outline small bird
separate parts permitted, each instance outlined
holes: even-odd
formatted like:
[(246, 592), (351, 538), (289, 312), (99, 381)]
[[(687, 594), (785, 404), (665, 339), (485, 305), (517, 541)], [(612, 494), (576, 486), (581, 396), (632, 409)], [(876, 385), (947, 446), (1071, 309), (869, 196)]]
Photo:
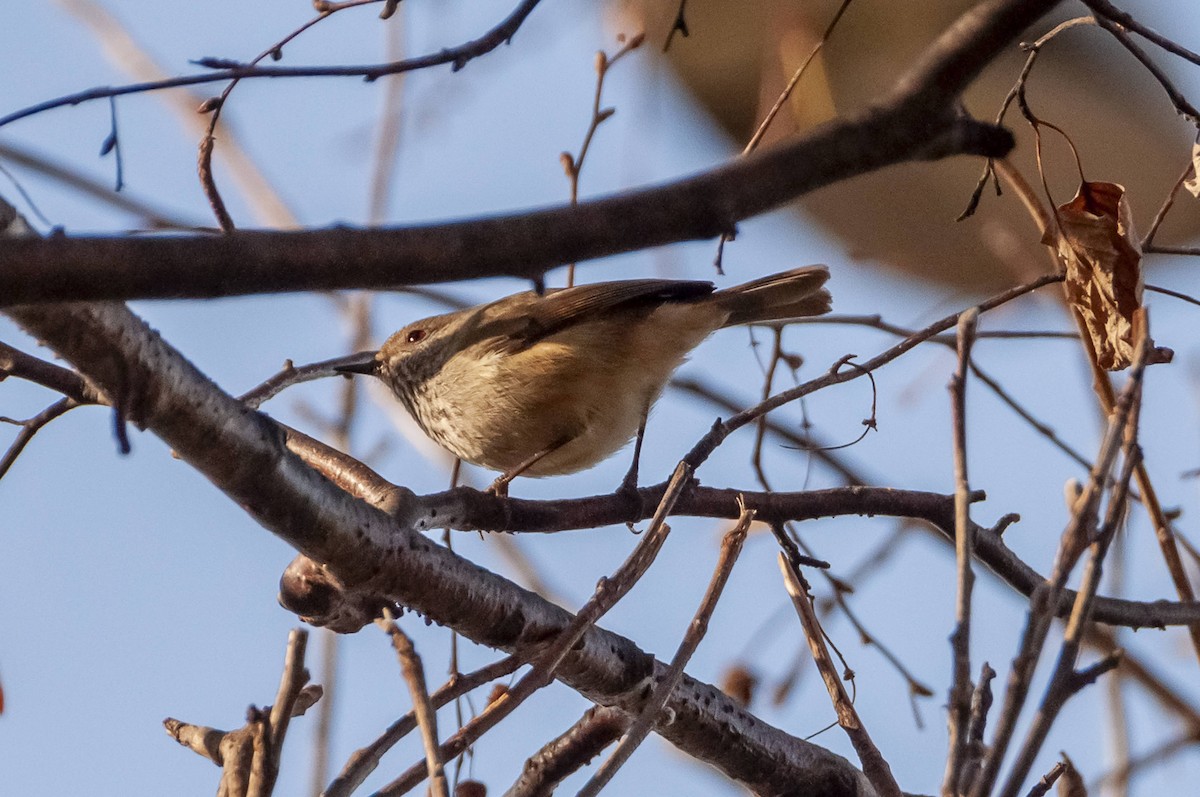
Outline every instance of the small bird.
[(829, 312), (831, 298), (824, 285), (830, 274), (825, 266), (808, 266), (717, 291), (711, 282), (650, 279), (604, 282), (538, 293), (523, 292), (486, 304), (417, 321), (392, 334), (378, 352), (365, 352), (361, 362), (338, 368), (342, 372), (374, 375), (384, 381), (427, 435), (462, 460), (502, 473), (491, 489), (501, 495), (516, 475), (543, 477), (575, 472), (596, 465), (637, 436), (634, 463), (621, 488), (636, 488), (637, 459), (648, 411), (686, 355), (716, 329), (736, 325), (770, 323)]

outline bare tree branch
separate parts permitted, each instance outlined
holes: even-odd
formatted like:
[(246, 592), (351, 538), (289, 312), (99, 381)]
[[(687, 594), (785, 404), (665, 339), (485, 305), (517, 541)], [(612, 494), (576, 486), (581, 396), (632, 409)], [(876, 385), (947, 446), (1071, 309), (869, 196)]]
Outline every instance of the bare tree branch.
[(665, 704), (683, 676), (685, 667), (707, 632), (710, 620), (742, 548), (753, 517), (753, 511), (744, 509), (737, 523), (724, 537), (717, 566), (708, 588), (682, 642), (665, 673), (657, 680), (640, 713), (628, 728), (616, 748), (579, 792), (577, 797), (596, 797), (649, 734), (661, 722), (670, 722), (661, 715)]
[(409, 689), (425, 752), (426, 775), (431, 782), (429, 790), (431, 797), (448, 797), (449, 786), (444, 770), (445, 761), (441, 755), (438, 737), (436, 710), (427, 689), (423, 663), (410, 637), (398, 627), (391, 612), (385, 609), (383, 618), (376, 622), (391, 638), (401, 663), (403, 677)]
[(279, 757), (290, 719), (302, 715), (322, 697), (321, 686), (307, 684), (309, 676), (302, 663), (308, 632), (296, 628), (290, 634), (283, 673), (274, 706), (263, 709), (251, 706), (244, 726), (230, 732), (194, 725), (170, 717), (163, 721), (164, 728), (177, 742), (222, 767), (222, 776), (218, 794), (224, 797), (265, 797), (272, 793), (278, 771)]
[[(343, 769), (322, 793), (323, 797), (347, 797), (376, 769), (383, 755), (399, 741), (418, 726), (415, 709), (391, 724), (379, 738), (352, 754)], [(430, 700), (436, 710), (475, 689), (498, 678), (511, 674), (522, 665), (518, 656), (507, 656), (472, 673), (464, 674), (455, 673), (448, 682), (430, 695)]]
[(796, 566), (783, 551), (778, 554), (778, 563), (783, 576), (785, 587), (797, 612), (817, 668), (826, 686), (837, 715), (837, 723), (845, 732), (859, 757), (866, 775), (881, 797), (900, 797), (901, 793), (889, 766), (863, 724), (838, 674), (825, 641), (825, 634), (817, 618), (807, 583)]
[(378, 288), (502, 275), (539, 279), (547, 270), (563, 264), (685, 240), (709, 238), (733, 231), (739, 221), (775, 208), (817, 188), (899, 162), (967, 154), (1001, 158), (1014, 143), (1009, 131), (964, 117), (959, 112), (958, 95), (1002, 48), (1055, 4), (1057, 0), (988, 0), (967, 12), (929, 47), (923, 60), (899, 80), (891, 94), (856, 116), (822, 125), (792, 143), (740, 159), (718, 169), (660, 187), (639, 190), (579, 205), (440, 225), (386, 229), (339, 228), (293, 232), (250, 231), (221, 236), (181, 236), (166, 238), (57, 237), (11, 241), (0, 254), (0, 301), (7, 305), (41, 301), (185, 297), (196, 298), (315, 289)]
[[(624, 495), (605, 495), (549, 501), (503, 499), (465, 487), (421, 497), (384, 479), (367, 466), (295, 430), (271, 423), (265, 416), (247, 415), (258, 430), (253, 437), (286, 438), (286, 446), (336, 485), (386, 511), (397, 524), (420, 531), (449, 526), (458, 530), (552, 532), (642, 521), (661, 498), (666, 485), (639, 488), (635, 501)], [(945, 495), (872, 487), (854, 487), (796, 493), (770, 493), (700, 487), (689, 490), (674, 508), (677, 515), (737, 519), (739, 495), (761, 520), (771, 523), (852, 514), (880, 515), (924, 520), (954, 541), (953, 498)], [(1141, 602), (1098, 597), (1094, 612), (1095, 621), (1133, 627), (1160, 627), (1192, 623), (1200, 617), (1200, 602)], [(975, 557), (1027, 598), (1046, 579), (1005, 546), (998, 531), (971, 524)], [(116, 368), (107, 349), (82, 328), (76, 337), (68, 320), (61, 332), (97, 354), (108, 368)], [(29, 358), (50, 368), (48, 382), (79, 383), (73, 372)], [(1061, 617), (1068, 612), (1074, 593), (1066, 589), (1058, 610)], [(54, 309), (30, 306), (10, 315), (54, 313)], [(218, 473), (238, 464), (215, 456)], [(180, 390), (180, 385), (154, 377), (153, 385)], [(190, 435), (196, 431), (185, 419), (179, 432)], [(356, 629), (374, 616), (347, 621)], [(297, 609), (315, 620), (321, 611)], [(206, 378), (195, 372), (206, 388), (214, 388)], [(150, 358), (165, 356), (156, 347)], [(340, 628), (330, 617), (323, 622)], [(110, 378), (123, 379), (115, 369)], [(166, 347), (155, 335), (156, 345)], [(244, 406), (236, 414), (246, 414)]]
[[(570, 614), (423, 537), (415, 530), (341, 490), (288, 451), (275, 424), (226, 395), (122, 305), (31, 305), (8, 312), (107, 390), (122, 382), (131, 388), (129, 420), (150, 429), (262, 524), (324, 567), (319, 569), (350, 589), (407, 606), (481, 644), (525, 655), (570, 624)], [(804, 783), (808, 793), (860, 794), (861, 773), (839, 756), (795, 738), (759, 720), (714, 687), (685, 677), (667, 704), (676, 721), (660, 730), (663, 737), (757, 791), (775, 792)], [(596, 627), (587, 632), (554, 674), (595, 702), (636, 712), (642, 703), (642, 683), (663, 665), (628, 640)], [(449, 517), (422, 513), (423, 520), (443, 527)]]
[(952, 681), (948, 699), (948, 733), (950, 746), (941, 794), (945, 797), (956, 797), (967, 760), (967, 734), (974, 689), (970, 676), (970, 640), (972, 597), (974, 580), (972, 543), (966, 436), (966, 388), (971, 349), (975, 339), (978, 315), (973, 309), (961, 315), (958, 324), (958, 365), (949, 385), (952, 406), (953, 452), (955, 487), (956, 606), (955, 629), (950, 637), (952, 657)]
[[(57, 98), (30, 106), (0, 117), (0, 126), (56, 108), (75, 105), (93, 100), (199, 84), (251, 78), (312, 77), (361, 77), (371, 82), (385, 76), (449, 64), (456, 72), (470, 61), (493, 50), (502, 44), (511, 41), (518, 28), (541, 0), (523, 0), (510, 15), (481, 37), (452, 48), (445, 48), (435, 53), (386, 64), (351, 66), (272, 67), (236, 65), (228, 68), (217, 68), (201, 74), (149, 81), (117, 87), (101, 87)], [(226, 61), (219, 59), (205, 59), (205, 63), (228, 65)]]
[(626, 714), (603, 707), (597, 706), (590, 709), (568, 730), (544, 746), (527, 760), (520, 776), (503, 797), (550, 797), (563, 779), (586, 764), (606, 746), (620, 737), (628, 726), (630, 719)]

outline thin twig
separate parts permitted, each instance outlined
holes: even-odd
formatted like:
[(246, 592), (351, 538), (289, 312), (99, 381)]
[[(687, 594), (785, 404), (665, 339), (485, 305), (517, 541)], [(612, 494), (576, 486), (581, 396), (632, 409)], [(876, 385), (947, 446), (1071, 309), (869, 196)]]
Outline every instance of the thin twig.
[[(571, 651), (577, 641), (618, 601), (632, 588), (653, 562), (670, 529), (665, 522), (676, 502), (691, 483), (691, 472), (685, 463), (680, 462), (649, 526), (632, 553), (611, 578), (600, 580), (592, 598), (578, 611), (570, 623), (537, 656), (532, 670), (490, 704), (476, 717), (447, 739), (440, 749), (444, 761), (457, 756), (484, 733), (505, 718), (530, 696), (552, 681), (554, 670)], [(425, 767), (423, 763), (410, 768), (378, 792), (379, 797), (392, 797), (404, 793), (423, 780)]]
[[(1079, 556), (1090, 542), (1088, 530), (1092, 527), (1103, 488), (1122, 448), (1121, 442), (1131, 415), (1134, 392), (1141, 375), (1145, 346), (1139, 350), (1139, 361), (1135, 366), (1136, 377), (1131, 375), (1130, 383), (1122, 394), (1121, 411), (1110, 415), (1109, 424), (1087, 484), (1076, 499), (1072, 517), (1062, 536), (1053, 571), (1049, 579), (1037, 587), (1031, 596), (1027, 622), (1010, 673), (1004, 702), (989, 753), (971, 792), (972, 797), (990, 794), (1015, 730), (1017, 720), (1028, 694), (1034, 671), (1067, 579)], [(1009, 788), (1019, 788), (1020, 781), (1010, 777)]]
[(891, 773), (890, 767), (873, 742), (857, 714), (836, 670), (825, 643), (824, 633), (816, 616), (807, 586), (799, 572), (781, 551), (778, 560), (785, 586), (799, 617), (815, 662), (828, 690), (838, 718), (838, 725), (842, 727), (858, 755), (864, 772), (877, 793), (883, 797), (901, 797), (901, 792)]
[(683, 676), (687, 664), (707, 632), (709, 622), (743, 546), (754, 512), (743, 508), (737, 524), (724, 537), (714, 574), (683, 640), (666, 671), (661, 675), (638, 715), (610, 756), (578, 793), (578, 797), (596, 797), (652, 730), (659, 717), (668, 698)]
[(687, 0), (679, 0), (679, 3), (674, 21), (663, 46), (662, 52), (666, 53), (669, 49), (672, 43), (676, 33), (680, 33), (686, 39), (690, 34), (686, 18), (686, 12)]
[(1138, 22), (1130, 15), (1114, 6), (1106, 0), (1082, 0), (1082, 2), (1096, 13), (1140, 35), (1168, 52), (1183, 58), (1195, 64), (1200, 66), (1200, 54), (1186, 48), (1169, 38)]
[[(1017, 79), (1005, 97), (995, 119), (995, 124), (1001, 125), (1011, 105), (1023, 92), (1025, 84), (1044, 46), (1064, 31), (1082, 25), (1097, 24), (1093, 17), (1084, 16), (1070, 19), (1060, 23), (1033, 43), (1021, 45), (1028, 53), (1025, 63)], [(974, 214), (982, 197), (983, 192), (989, 181), (1000, 176), (997, 166), (1000, 159), (988, 159), (966, 206), (956, 221), (963, 221)], [(996, 182), (996, 194), (1000, 194), (1000, 184)], [(1006, 163), (1005, 168), (1015, 173)]]
[(852, 0), (843, 0), (827, 26), (821, 37), (814, 45), (809, 53), (794, 72), (788, 82), (762, 120), (742, 152), (743, 156), (753, 152), (760, 144), (769, 128), (805, 72), (826, 44)]
[[(70, 398), (61, 398), (36, 415), (26, 420), (18, 422), (12, 422), (22, 427), (0, 460), (0, 480), (4, 477), (28, 444), (38, 432), (52, 421), (81, 404)], [(11, 419), (0, 417), (0, 421), (7, 421)]]
[(1143, 254), (1160, 254), (1190, 256), (1196, 256), (1200, 255), (1200, 247), (1192, 246), (1170, 246), (1154, 244), (1143, 247)]
[[(570, 203), (573, 207), (578, 204), (579, 182), (583, 167), (593, 139), (601, 124), (615, 114), (616, 108), (601, 108), (602, 96), (605, 80), (610, 69), (627, 54), (640, 47), (644, 40), (644, 33), (638, 33), (626, 40), (625, 34), (618, 35), (617, 40), (622, 45), (611, 57), (602, 50), (596, 53), (595, 60), (596, 81), (591, 112), (591, 117), (577, 156), (565, 151), (560, 154), (560, 160), (570, 184)], [(572, 287), (575, 283), (576, 262), (570, 262), (567, 268), (566, 287)]]
[(958, 365), (950, 384), (953, 426), (953, 450), (955, 489), (955, 519), (956, 581), (955, 628), (950, 638), (952, 657), (952, 681), (948, 701), (948, 730), (950, 748), (942, 788), (943, 797), (956, 797), (959, 793), (958, 785), (962, 780), (967, 750), (967, 733), (971, 710), (972, 691), (970, 653), (971, 600), (974, 581), (970, 515), (970, 490), (968, 476), (966, 438), (966, 383), (971, 350), (978, 320), (978, 313), (969, 311), (961, 316), (958, 323)]
[[(198, 160), (198, 173), (202, 187), (222, 231), (228, 233), (234, 230), (235, 226), (217, 187), (212, 166), (212, 157), (216, 142), (216, 129), (225, 105), (241, 78), (235, 76), (217, 97), (205, 101), (200, 107), (200, 113), (208, 113), (208, 123), (200, 142)], [(317, 1), (316, 5), (318, 12), (315, 17), (305, 22), (249, 61), (249, 68), (254, 68), (265, 59), (279, 60), (282, 56), (283, 48), (315, 25), (339, 10), (372, 3), (379, 0), (349, 0), (339, 3)]]
[[(777, 368), (783, 357), (782, 340), (783, 331), (781, 327), (776, 327), (771, 330), (772, 334), (772, 350), (769, 362), (764, 370), (763, 383), (759, 398), (760, 402), (768, 399), (774, 390), (774, 379)], [(755, 424), (755, 438), (750, 459), (752, 467), (760, 484), (767, 490), (772, 489), (766, 474), (762, 456), (769, 415), (765, 414), (758, 418)]]
[(297, 367), (290, 360), (286, 361), (282, 369), (262, 383), (239, 397), (249, 408), (256, 409), (283, 390), (291, 386), (312, 380), (342, 375), (338, 368), (344, 366), (357, 364), (368, 358), (373, 358), (374, 352), (363, 352), (342, 356)]
[(247, 794), (248, 797), (268, 797), (272, 794), (278, 774), (284, 740), (300, 694), (310, 678), (304, 666), (304, 660), (308, 636), (304, 629), (297, 628), (290, 631), (283, 672), (275, 701), (261, 726), (263, 746), (255, 745)]
[[(350, 756), (340, 773), (323, 792), (323, 797), (348, 797), (377, 767), (383, 755), (417, 726), (416, 712), (411, 712), (404, 717), (396, 721), (377, 739), (369, 745), (358, 750)], [(518, 656), (507, 656), (468, 674), (457, 674), (430, 696), (431, 703), (436, 710), (480, 686), (510, 674), (523, 665)]]
[(618, 709), (598, 705), (592, 707), (568, 730), (545, 745), (535, 754), (528, 759), (518, 780), (505, 792), (504, 797), (550, 797), (563, 779), (584, 766), (604, 748), (619, 738), (628, 727), (631, 720), (628, 714)]
[[(740, 154), (744, 157), (757, 149), (770, 127), (810, 65), (826, 44), (852, 0), (843, 0), (821, 37), (812, 48), (807, 56), (793, 73), (788, 82), (762, 120)], [(717, 253), (714, 261), (718, 274), (723, 273), (722, 262), (725, 243), (732, 240), (732, 233), (725, 232), (718, 238)], [(679, 18), (682, 19), (683, 8), (681, 4)]]
[(405, 682), (408, 686), (425, 753), (427, 773), (430, 781), (430, 793), (435, 797), (448, 797), (449, 789), (439, 748), (436, 711), (430, 697), (426, 684), (423, 665), (412, 641), (397, 625), (389, 609), (384, 607), (384, 617), (375, 622), (390, 636), (400, 662)]
[(1158, 293), (1172, 297), (1191, 304), (1200, 306), (1200, 300), (1187, 294), (1158, 286), (1152, 285), (1145, 285), (1145, 290)]
[(1185, 165), (1179, 177), (1172, 186), (1142, 239), (1140, 245), (1143, 251), (1150, 251), (1156, 235), (1166, 216), (1173, 206), (1179, 192), (1189, 178), (1195, 174), (1195, 163), (1190, 151)]
[(1038, 419), (1027, 409), (998, 381), (982, 370), (976, 363), (972, 362), (970, 366), (971, 374), (988, 388), (1006, 405), (1025, 421), (1033, 429), (1066, 455), (1084, 468), (1090, 470), (1092, 464), (1085, 456), (1059, 436), (1055, 429)]
[[(1186, 115), (1194, 125), (1200, 126), (1200, 112), (1183, 95), (1163, 69), (1156, 64), (1142, 47), (1136, 43), (1126, 31), (1124, 25), (1116, 22), (1105, 13), (1098, 13), (1095, 17), (1097, 24), (1111, 34), (1127, 50), (1134, 56), (1161, 86), (1179, 114)], [(1095, 0), (1085, 3), (1092, 7)], [(1188, 56), (1196, 56), (1193, 52)]]
[[(828, 314), (827, 315), (793, 319), (788, 321), (788, 325), (823, 325), (827, 324), (861, 326), (882, 331), (903, 338), (916, 334), (917, 330), (887, 322), (879, 314), (865, 315), (850, 315)], [(978, 330), (975, 336), (977, 340), (1034, 340), (1047, 339), (1078, 340), (1078, 332), (1043, 330)], [(931, 336), (928, 341), (952, 347), (957, 346), (957, 336), (949, 334)]]
[(114, 156), (115, 173), (114, 186), (114, 192), (121, 192), (124, 187), (124, 172), (123, 159), (119, 133), (115, 98), (109, 98), (109, 104), (111, 132), (102, 144), (100, 153), (102, 157), (111, 152)]
[(12, 376), (37, 384), (57, 392), (82, 404), (106, 404), (104, 397), (78, 373), (70, 369), (53, 364), (8, 345), (0, 341), (0, 380)]
[[(782, 422), (774, 421), (767, 417), (764, 428), (793, 448), (810, 454), (840, 477), (846, 485), (865, 485), (869, 483), (857, 470), (831, 450), (831, 444), (818, 438), (811, 430), (805, 429), (801, 435)], [(727, 413), (737, 413), (746, 410), (746, 404), (736, 400), (716, 386), (685, 377), (676, 376), (669, 384), (672, 389), (700, 398)]]
[(970, 793), (984, 757), (988, 753), (984, 738), (989, 712), (993, 703), (993, 693), (990, 684), (997, 674), (985, 661), (981, 668), (979, 679), (971, 697), (970, 714), (966, 735), (966, 744), (961, 771), (961, 777), (957, 784), (957, 795), (965, 795)]
[[(98, 0), (60, 0), (60, 4), (88, 27), (112, 62), (132, 79), (140, 81), (154, 81), (168, 79), (170, 74), (139, 42), (117, 16)], [(300, 226), (297, 217), (255, 161), (240, 144), (233, 128), (226, 124), (221, 135), (221, 154), (232, 182), (237, 185), (260, 223), (278, 228), (292, 228)], [(206, 121), (196, 113), (197, 105), (205, 101), (205, 96), (197, 91), (169, 91), (160, 95), (164, 105), (171, 110), (188, 134), (203, 138), (207, 129)]]
[[(694, 446), (684, 459), (694, 468), (699, 467), (730, 434), (771, 410), (831, 385), (844, 383), (865, 375), (892, 361), (921, 343), (957, 324), (960, 313), (955, 313), (930, 325), (917, 334), (907, 338), (875, 357), (862, 363), (855, 363), (851, 368), (843, 368), (845, 359), (837, 363), (824, 375), (782, 392), (763, 402), (718, 424)], [(1047, 285), (1062, 281), (1062, 275), (1045, 275), (1025, 284), (1015, 287), (979, 304), (977, 312), (985, 312)]]
[(1029, 791), (1026, 797), (1044, 797), (1067, 768), (1064, 761), (1058, 761)]
[[(35, 104), (0, 117), (0, 127), (21, 119), (56, 108), (77, 105), (92, 100), (199, 84), (257, 78), (304, 77), (361, 77), (370, 82), (386, 76), (449, 64), (455, 72), (471, 61), (510, 41), (523, 22), (541, 0), (523, 0), (507, 17), (479, 38), (438, 52), (391, 63), (359, 66), (309, 66), (305, 67), (249, 66), (242, 64), (218, 67), (204, 73), (160, 80), (153, 80), (116, 87), (98, 87)], [(217, 59), (200, 63), (225, 64), (229, 62)]]
[(1080, 499), (1077, 511), (1086, 524), (1079, 530), (1086, 530), (1091, 554), (1087, 560), (1055, 668), (1041, 703), (1000, 795), (1006, 797), (1016, 796), (1063, 705), (1082, 688), (1092, 682), (1101, 673), (1118, 665), (1121, 653), (1118, 649), (1087, 670), (1078, 672), (1075, 668), (1103, 570), (1103, 562), (1113, 539), (1125, 518), (1130, 480), (1140, 459), (1137, 435), (1143, 370), (1150, 347), (1148, 339), (1144, 337), (1125, 389), (1114, 413), (1112, 426), (1119, 429), (1124, 438), (1123, 453), (1125, 460), (1102, 525), (1094, 530), (1096, 507)]

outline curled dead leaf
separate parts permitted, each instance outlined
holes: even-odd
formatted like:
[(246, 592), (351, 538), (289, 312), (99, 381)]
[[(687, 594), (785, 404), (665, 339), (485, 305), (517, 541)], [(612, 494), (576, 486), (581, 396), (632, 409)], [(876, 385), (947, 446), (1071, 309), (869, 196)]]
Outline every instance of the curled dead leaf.
[(1200, 198), (1200, 135), (1192, 145), (1192, 162), (1191, 175), (1184, 182), (1184, 187), (1195, 197)]
[(758, 676), (746, 666), (741, 664), (736, 664), (726, 670), (720, 684), (721, 690), (744, 706), (749, 706), (753, 699), (759, 680)]
[(479, 781), (473, 780), (464, 780), (459, 782), (455, 789), (455, 797), (486, 797), (487, 793), (487, 789), (485, 784)]
[(1082, 320), (1099, 365), (1106, 370), (1122, 370), (1132, 363), (1138, 342), (1143, 333), (1144, 314), (1137, 311), (1142, 307), (1143, 284), (1140, 243), (1133, 228), (1132, 216), (1124, 188), (1114, 183), (1082, 182), (1076, 197), (1057, 208), (1057, 229), (1047, 231), (1042, 242), (1053, 248), (1065, 271), (1064, 286), (1069, 304)]

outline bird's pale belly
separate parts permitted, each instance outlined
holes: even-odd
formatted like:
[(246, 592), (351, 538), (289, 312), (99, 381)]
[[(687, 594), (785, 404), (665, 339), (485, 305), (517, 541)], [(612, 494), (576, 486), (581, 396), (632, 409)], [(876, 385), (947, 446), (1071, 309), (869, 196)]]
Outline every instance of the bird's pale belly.
[(571, 473), (591, 467), (616, 452), (630, 441), (636, 433), (645, 405), (644, 401), (635, 401), (636, 407), (626, 407), (629, 396), (598, 396), (590, 402), (559, 402), (557, 407), (541, 407), (534, 411), (524, 411), (498, 396), (484, 407), (476, 406), (470, 418), (458, 407), (439, 413), (425, 413), (417, 420), (429, 436), (464, 461), (495, 471), (507, 472), (523, 464), (536, 455), (546, 452), (543, 457), (523, 471), (523, 475), (539, 477)]
[[(656, 397), (658, 384), (631, 383), (626, 370), (593, 369), (581, 380), (569, 354), (562, 352), (549, 369), (542, 363), (532, 363), (536, 367), (514, 369), (509, 361), (501, 374), (471, 374), (472, 381), (488, 387), (471, 401), (451, 403), (437, 400), (438, 395), (453, 392), (461, 398), (461, 392), (444, 390), (440, 378), (425, 384), (426, 400), (418, 403), (417, 420), (429, 436), (463, 460), (494, 471), (509, 472), (541, 453), (546, 455), (523, 471), (522, 475), (539, 477), (566, 474), (589, 468), (616, 452), (633, 438), (651, 399)], [(493, 364), (485, 360), (473, 366), (486, 370)], [(454, 369), (445, 369), (441, 377), (453, 376)]]

